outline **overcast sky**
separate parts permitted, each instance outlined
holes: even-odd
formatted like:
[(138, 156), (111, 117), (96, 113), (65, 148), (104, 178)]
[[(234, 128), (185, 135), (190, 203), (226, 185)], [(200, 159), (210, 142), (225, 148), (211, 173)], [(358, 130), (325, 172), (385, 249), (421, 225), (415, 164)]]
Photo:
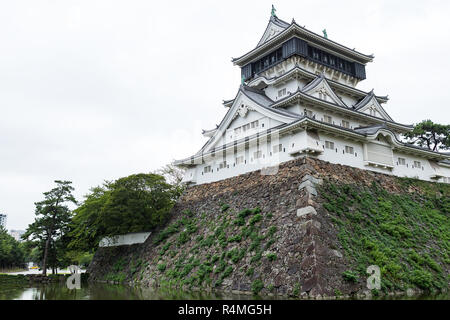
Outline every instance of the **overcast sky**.
[(384, 107), (396, 121), (409, 124), (429, 118), (440, 123), (450, 123), (450, 94), (448, 80), (450, 69), (448, 54), (450, 47), (450, 1), (361, 1), (264, 1), (111, 1), (40, 1), (0, 1), (0, 212), (8, 215), (7, 229), (25, 229), (34, 219), (34, 203), (43, 199), (42, 193), (51, 189), (55, 179), (73, 180), (76, 198), (81, 201), (91, 187), (129, 174), (152, 171), (175, 159), (187, 157), (198, 151), (205, 141), (200, 129), (210, 129), (219, 123), (226, 111), (221, 102), (235, 97), (240, 81), (240, 69), (231, 63), (231, 58), (240, 56), (255, 47), (265, 29), (270, 16), (271, 4), (275, 5), (278, 17), (288, 22), (295, 18), (296, 22), (317, 33), (326, 28), (329, 38), (364, 53), (376, 55), (374, 61), (367, 66), (367, 79), (359, 84), (359, 88), (367, 91), (374, 88), (377, 95), (389, 95), (390, 100)]

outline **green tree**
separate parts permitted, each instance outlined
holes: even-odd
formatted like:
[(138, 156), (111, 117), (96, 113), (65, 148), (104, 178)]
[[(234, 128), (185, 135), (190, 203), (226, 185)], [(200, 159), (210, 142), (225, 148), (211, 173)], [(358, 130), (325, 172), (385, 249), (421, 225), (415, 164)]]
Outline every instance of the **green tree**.
[(414, 126), (414, 130), (403, 135), (407, 138), (407, 142), (413, 144), (423, 147), (427, 148), (433, 151), (446, 150), (450, 149), (450, 125), (444, 125), (435, 123), (430, 120), (424, 120)]
[(25, 259), (24, 260), (25, 255), (23, 250), (19, 242), (15, 240), (12, 236), (8, 234), (7, 230), (0, 226), (0, 269), (6, 269), (16, 267), (21, 267), (24, 265)]
[(181, 168), (176, 166), (172, 163), (170, 163), (157, 170), (155, 173), (160, 175), (164, 177), (168, 183), (172, 185), (175, 189), (176, 191), (175, 196), (180, 196), (184, 190), (184, 186), (182, 182), (185, 172), (185, 170)]
[(88, 252), (97, 247), (100, 240), (107, 233), (102, 219), (104, 207), (111, 193), (112, 183), (107, 181), (101, 186), (95, 187), (91, 189), (89, 194), (85, 196), (85, 200), (79, 207), (74, 210), (74, 216), (72, 220), (70, 233), (71, 239), (69, 246), (70, 250), (84, 251)]
[(162, 223), (168, 214), (174, 203), (174, 190), (172, 186), (166, 183), (165, 178), (156, 174), (138, 174), (119, 179), (112, 184), (110, 192), (102, 211), (102, 219), (106, 234), (111, 235), (151, 230)]
[(67, 204), (72, 203), (76, 204), (76, 201), (71, 192), (75, 189), (71, 186), (72, 182), (56, 180), (56, 187), (49, 191), (44, 193), (44, 200), (35, 203), (36, 208), (35, 213), (37, 217), (34, 222), (30, 224), (23, 237), (26, 239), (30, 238), (35, 241), (38, 241), (40, 247), (43, 248), (43, 259), (42, 266), (43, 274), (46, 275), (47, 267), (50, 261), (52, 266), (55, 266), (57, 258), (56, 254), (59, 240), (68, 232), (69, 224), (71, 221), (71, 212)]
[(103, 237), (134, 232), (150, 231), (165, 222), (176, 200), (179, 191), (176, 186), (168, 184), (163, 176), (151, 173), (149, 174), (137, 174), (122, 178), (112, 182), (106, 182), (101, 186), (91, 189), (91, 193), (85, 197), (85, 201), (75, 211), (72, 225), (70, 249), (79, 251), (90, 252), (97, 247), (99, 242)]

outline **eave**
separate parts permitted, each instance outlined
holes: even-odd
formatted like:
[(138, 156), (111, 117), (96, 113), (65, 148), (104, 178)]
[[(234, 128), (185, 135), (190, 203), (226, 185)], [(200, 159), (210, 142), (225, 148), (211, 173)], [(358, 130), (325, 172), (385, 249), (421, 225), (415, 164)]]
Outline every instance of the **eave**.
[(339, 112), (345, 113), (352, 116), (356, 118), (364, 119), (370, 123), (386, 123), (388, 126), (397, 130), (401, 133), (410, 132), (414, 127), (410, 125), (406, 125), (380, 118), (348, 108), (340, 106), (336, 104), (326, 101), (321, 100), (315, 97), (308, 95), (298, 90), (296, 92), (287, 97), (283, 99), (278, 101), (271, 106), (274, 108), (279, 108), (283, 106), (293, 104), (291, 103), (299, 102), (303, 99), (317, 104), (326, 109)]
[(233, 63), (241, 67), (259, 58), (265, 54), (268, 49), (274, 49), (285, 41), (295, 36), (297, 36), (324, 50), (331, 52), (344, 58), (364, 64), (366, 64), (373, 61), (374, 55), (366, 55), (342, 45), (329, 39), (323, 37), (298, 25), (298, 24), (293, 21), (289, 27), (271, 39), (238, 58), (231, 59)]
[[(299, 74), (305, 78), (309, 80), (314, 80), (317, 76), (317, 75), (300, 67), (297, 64), (296, 66), (284, 74), (276, 77), (268, 78), (261, 75), (251, 80), (248, 84), (250, 86), (258, 81), (264, 81), (268, 85), (276, 85), (284, 82), (288, 79), (294, 74)], [(333, 89), (343, 91), (356, 97), (361, 99), (368, 95), (369, 93), (338, 82), (327, 78), (326, 79), (329, 84)], [(385, 103), (390, 99), (386, 96), (375, 96), (379, 103)]]
[(350, 139), (364, 143), (376, 138), (380, 132), (387, 132), (393, 139), (394, 149), (403, 151), (404, 152), (418, 155), (437, 160), (450, 160), (450, 155), (445, 154), (417, 147), (410, 146), (404, 144), (396, 138), (394, 133), (387, 129), (379, 129), (376, 133), (369, 135), (359, 133), (353, 130), (340, 127), (304, 116), (303, 118), (288, 124), (284, 124), (253, 135), (248, 137), (246, 137), (214, 149), (206, 153), (197, 154), (191, 157), (180, 160), (176, 160), (173, 164), (180, 166), (194, 166), (200, 164), (202, 164), (204, 159), (211, 157), (217, 153), (229, 150), (229, 151), (234, 150), (235, 147), (239, 148), (246, 144), (254, 142), (258, 139), (262, 139), (277, 132), (280, 136), (290, 134), (299, 130), (314, 129), (329, 132), (337, 136), (341, 136)]

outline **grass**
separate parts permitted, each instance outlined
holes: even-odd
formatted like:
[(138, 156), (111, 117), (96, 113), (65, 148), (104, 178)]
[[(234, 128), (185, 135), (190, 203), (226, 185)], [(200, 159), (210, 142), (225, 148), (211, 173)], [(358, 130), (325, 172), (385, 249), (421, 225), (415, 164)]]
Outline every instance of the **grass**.
[[(261, 260), (263, 248), (272, 246), (276, 241), (275, 236), (276, 228), (272, 227), (268, 228), (265, 234), (261, 234), (260, 224), (265, 220), (260, 208), (244, 209), (235, 213), (228, 204), (220, 203), (217, 214), (196, 214), (191, 211), (184, 211), (178, 219), (156, 234), (153, 243), (158, 246), (159, 256), (150, 262), (156, 270), (152, 274), (161, 286), (166, 286), (209, 287), (219, 287), (223, 285), (225, 279), (232, 276), (235, 271), (245, 272), (248, 277), (252, 277), (255, 271), (255, 267), (246, 266), (245, 258), (250, 252), (249, 248), (257, 254), (251, 258), (253, 263)], [(276, 255), (269, 255), (268, 259), (276, 260)]]
[[(445, 289), (448, 285), (448, 279), (442, 267), (450, 262), (450, 186), (411, 179), (398, 178), (398, 183), (404, 190), (398, 194), (388, 192), (376, 183), (366, 187), (354, 185), (338, 185), (330, 183), (321, 187), (321, 194), (324, 199), (323, 207), (330, 213), (331, 219), (338, 231), (338, 240), (352, 263), (352, 270), (345, 271), (342, 276), (347, 281), (353, 282), (367, 277), (366, 268), (371, 265), (379, 265), (381, 272), (382, 291), (404, 290), (415, 287), (431, 291)], [(420, 188), (420, 192), (409, 192), (410, 187)]]
[(264, 287), (264, 286), (263, 282), (259, 279), (256, 279), (256, 280), (252, 282), (251, 289), (254, 294), (258, 294)]
[(277, 259), (277, 255), (273, 253), (270, 253), (266, 255), (266, 258), (270, 261), (275, 261)]

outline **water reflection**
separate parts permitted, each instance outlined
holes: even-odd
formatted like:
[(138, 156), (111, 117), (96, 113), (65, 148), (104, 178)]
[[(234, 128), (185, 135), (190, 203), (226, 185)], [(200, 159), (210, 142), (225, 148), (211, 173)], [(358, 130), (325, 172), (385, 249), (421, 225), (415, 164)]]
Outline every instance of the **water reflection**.
[[(142, 287), (133, 287), (122, 285), (115, 285), (99, 283), (83, 283), (81, 289), (77, 290), (71, 290), (66, 287), (64, 283), (49, 283), (51, 284), (39, 285), (31, 287), (18, 284), (9, 284), (0, 286), (0, 300), (162, 300), (187, 300), (191, 299), (202, 300), (208, 300), (212, 299), (217, 300), (240, 299), (278, 299), (275, 297), (258, 297), (254, 296), (216, 293), (194, 292), (185, 292), (163, 288), (157, 289)], [(386, 299), (438, 299), (449, 300), (449, 293), (434, 296), (406, 297), (389, 297)]]

